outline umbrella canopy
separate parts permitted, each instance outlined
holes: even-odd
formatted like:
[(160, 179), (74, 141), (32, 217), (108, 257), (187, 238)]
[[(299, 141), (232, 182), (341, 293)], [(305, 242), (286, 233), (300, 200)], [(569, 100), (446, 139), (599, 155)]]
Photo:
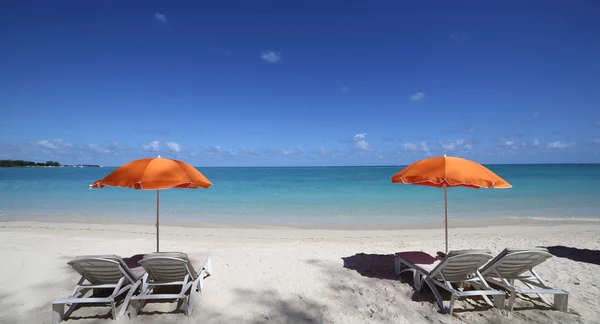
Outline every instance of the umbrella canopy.
[(465, 159), (456, 157), (448, 157), (444, 155), (440, 157), (434, 157), (418, 161), (408, 166), (391, 177), (392, 183), (398, 183), (429, 186), (440, 188), (444, 188), (445, 216), (446, 254), (448, 251), (448, 228), (447, 205), (447, 193), (446, 189), (449, 187), (490, 188), (503, 189), (513, 187), (509, 183), (479, 163)]
[(202, 173), (192, 166), (184, 162), (165, 158), (158, 157), (156, 158), (146, 158), (132, 161), (118, 168), (109, 174), (103, 179), (95, 181), (91, 186), (93, 188), (103, 188), (106, 186), (113, 186), (145, 190), (156, 190), (156, 216), (157, 238), (157, 253), (159, 250), (159, 206), (160, 197), (159, 190), (173, 188), (209, 188), (212, 184)]
[(205, 176), (192, 166), (184, 162), (160, 157), (154, 158), (146, 158), (132, 161), (120, 167), (112, 172), (103, 179), (94, 182), (92, 188), (102, 188), (105, 186), (114, 186), (128, 188), (151, 190), (157, 190), (173, 188), (209, 188), (212, 184)]

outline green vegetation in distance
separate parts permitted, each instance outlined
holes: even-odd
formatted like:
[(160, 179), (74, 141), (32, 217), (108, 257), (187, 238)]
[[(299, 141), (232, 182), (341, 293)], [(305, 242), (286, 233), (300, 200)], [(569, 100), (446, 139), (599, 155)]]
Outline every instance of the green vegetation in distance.
[(48, 161), (44, 163), (28, 161), (20, 160), (0, 160), (0, 167), (4, 168), (13, 167), (60, 167), (60, 162)]

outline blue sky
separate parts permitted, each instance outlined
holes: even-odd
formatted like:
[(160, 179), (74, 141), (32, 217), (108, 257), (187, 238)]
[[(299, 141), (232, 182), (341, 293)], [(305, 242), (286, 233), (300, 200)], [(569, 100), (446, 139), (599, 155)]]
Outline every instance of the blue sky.
[(0, 40), (0, 158), (119, 165), (132, 159), (160, 155), (184, 160), (200, 166), (277, 165), (403, 165), (428, 156), (444, 154), (466, 157), (484, 163), (600, 162), (600, 26), (598, 1), (338, 1), (177, 1), (7, 1), (1, 1)]

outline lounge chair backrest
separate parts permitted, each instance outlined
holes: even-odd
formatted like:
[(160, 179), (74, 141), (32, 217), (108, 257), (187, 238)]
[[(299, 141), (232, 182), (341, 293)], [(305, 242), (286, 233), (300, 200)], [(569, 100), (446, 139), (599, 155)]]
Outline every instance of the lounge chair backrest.
[(160, 252), (154, 253), (145, 256), (142, 260), (138, 261), (144, 268), (153, 280), (161, 282), (170, 282), (183, 280), (185, 276), (189, 274), (192, 279), (196, 279), (196, 274), (186, 254), (169, 252), (165, 253)]
[(129, 283), (134, 283), (136, 278), (129, 272), (127, 267), (121, 258), (117, 256), (79, 256), (67, 263), (70, 265), (87, 280), (93, 284), (116, 284), (124, 275)]
[(488, 250), (465, 250), (463, 251), (451, 251), (431, 272), (431, 277), (439, 277), (443, 274), (446, 279), (451, 282), (462, 281), (472, 278), (473, 274), (483, 265), (493, 258)]
[(553, 256), (545, 249), (539, 248), (533, 248), (531, 249), (505, 249), (482, 269), (483, 274), (498, 272), (503, 277), (508, 279), (515, 278), (528, 271)]

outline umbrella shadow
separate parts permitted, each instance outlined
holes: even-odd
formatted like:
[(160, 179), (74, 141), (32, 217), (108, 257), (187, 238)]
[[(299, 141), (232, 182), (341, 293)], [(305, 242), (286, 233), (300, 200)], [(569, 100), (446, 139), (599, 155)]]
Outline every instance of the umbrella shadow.
[(130, 257), (126, 257), (122, 258), (122, 259), (129, 268), (132, 269), (136, 268), (141, 267), (141, 264), (137, 263), (144, 257), (145, 254), (136, 254)]
[(342, 257), (344, 268), (357, 271), (360, 275), (371, 278), (393, 280), (397, 280), (398, 278), (394, 272), (394, 254), (371, 254), (359, 253), (349, 257)]
[(573, 247), (561, 246), (549, 246), (545, 247), (551, 254), (557, 257), (566, 258), (574, 261), (600, 265), (600, 250), (581, 249)]

